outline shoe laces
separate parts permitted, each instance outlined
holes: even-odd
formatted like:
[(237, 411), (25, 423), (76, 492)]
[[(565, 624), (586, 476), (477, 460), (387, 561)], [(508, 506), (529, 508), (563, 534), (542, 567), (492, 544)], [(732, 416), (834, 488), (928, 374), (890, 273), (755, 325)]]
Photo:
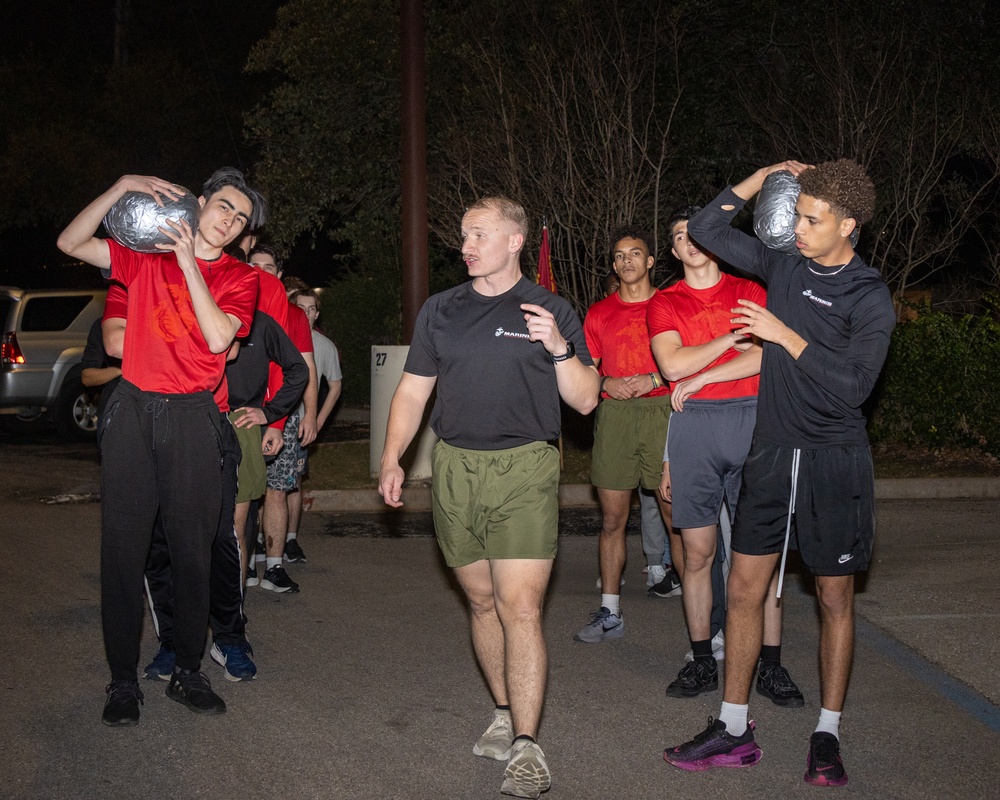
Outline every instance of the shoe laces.
[(725, 732), (724, 723), (720, 729), (719, 722), (710, 716), (708, 719), (708, 724), (705, 730), (695, 736), (693, 741), (698, 742), (702, 742), (714, 735), (718, 732), (723, 733)]
[(825, 764), (833, 764), (837, 763), (839, 756), (839, 741), (835, 736), (827, 736), (817, 737), (814, 741), (813, 753), (814, 755), (814, 763)]
[(611, 616), (613, 616), (608, 608), (602, 606), (597, 611), (590, 613), (590, 622), (593, 623), (601, 621)]
[(129, 681), (113, 681), (105, 688), (108, 695), (108, 702), (120, 702), (129, 699), (135, 699), (138, 703), (143, 704), (144, 696), (137, 682)]
[(181, 672), (174, 672), (174, 677), (177, 683), (181, 685), (185, 691), (211, 691), (211, 685), (206, 675), (200, 671)]
[(765, 680), (772, 685), (773, 688), (780, 691), (796, 691), (797, 688), (793, 682), (787, 669), (781, 665), (764, 667), (761, 671)]

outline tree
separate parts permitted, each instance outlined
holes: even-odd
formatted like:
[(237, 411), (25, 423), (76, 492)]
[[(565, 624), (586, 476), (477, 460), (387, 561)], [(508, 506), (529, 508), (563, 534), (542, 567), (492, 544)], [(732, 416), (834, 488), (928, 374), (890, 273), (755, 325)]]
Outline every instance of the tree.
[(867, 168), (875, 182), (880, 202), (872, 228), (861, 233), (869, 261), (880, 268), (891, 289), (900, 296), (912, 282), (954, 265), (964, 238), (990, 211), (1000, 173), (1000, 151), (988, 145), (988, 137), (996, 138), (995, 106), (973, 90), (982, 74), (981, 47), (987, 28), (964, 4), (904, 4), (900, 2), (870, 3), (856, 0), (815, 8), (774, 2), (757, 35), (756, 63), (747, 80), (737, 84), (746, 116), (770, 138), (766, 162), (792, 156), (814, 162), (840, 157), (854, 158)]

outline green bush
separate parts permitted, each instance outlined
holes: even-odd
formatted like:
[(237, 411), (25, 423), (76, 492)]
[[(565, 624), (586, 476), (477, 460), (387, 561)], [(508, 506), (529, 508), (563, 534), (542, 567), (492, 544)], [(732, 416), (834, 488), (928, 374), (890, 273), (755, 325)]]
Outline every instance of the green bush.
[(1000, 455), (1000, 394), (996, 386), (997, 367), (1000, 362), (1000, 325), (997, 321), (998, 297), (987, 298), (987, 314), (955, 316), (922, 308), (917, 319), (901, 324), (895, 329), (881, 383), (876, 396), (869, 429), (874, 441), (933, 447), (950, 446), (977, 447), (994, 455)]
[(368, 406), (370, 401), (371, 349), (373, 345), (397, 344), (401, 334), (400, 305), (400, 291), (398, 269), (389, 264), (374, 261), (369, 269), (350, 267), (343, 276), (333, 281), (323, 292), (321, 323), (325, 331), (338, 347), (343, 375), (342, 404), (349, 406)]

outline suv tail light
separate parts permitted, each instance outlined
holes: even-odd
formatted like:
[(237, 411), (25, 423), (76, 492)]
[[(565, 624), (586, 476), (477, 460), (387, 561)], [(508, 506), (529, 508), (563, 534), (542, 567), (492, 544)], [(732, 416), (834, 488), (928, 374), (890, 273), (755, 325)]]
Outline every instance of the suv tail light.
[(0, 344), (0, 361), (3, 365), (14, 364), (24, 364), (25, 360), (22, 352), (17, 342), (16, 333), (12, 331), (5, 334), (4, 335)]

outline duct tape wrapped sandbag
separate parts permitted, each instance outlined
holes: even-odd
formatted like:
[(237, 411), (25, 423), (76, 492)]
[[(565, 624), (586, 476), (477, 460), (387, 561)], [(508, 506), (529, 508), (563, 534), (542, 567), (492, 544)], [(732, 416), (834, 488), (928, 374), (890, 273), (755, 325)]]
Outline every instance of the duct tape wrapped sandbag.
[[(794, 230), (796, 222), (795, 208), (800, 191), (800, 186), (796, 178), (788, 171), (780, 170), (770, 174), (766, 177), (759, 193), (754, 212), (753, 225), (755, 233), (761, 242), (771, 249), (791, 254), (797, 253)], [(858, 244), (860, 227), (856, 225), (849, 237), (853, 248)]]
[(754, 232), (763, 244), (772, 249), (787, 253), (796, 253), (794, 228), (796, 222), (795, 207), (800, 191), (799, 183), (789, 171), (780, 170), (770, 174), (766, 177), (759, 193), (754, 212), (753, 222)]
[(112, 207), (104, 218), (104, 225), (109, 234), (120, 244), (137, 252), (146, 253), (163, 252), (155, 246), (172, 242), (159, 228), (168, 228), (167, 220), (187, 221), (192, 230), (196, 230), (200, 210), (197, 198), (187, 190), (180, 187), (184, 193), (176, 200), (163, 196), (164, 206), (159, 206), (153, 196), (147, 193), (133, 191), (125, 193)]

